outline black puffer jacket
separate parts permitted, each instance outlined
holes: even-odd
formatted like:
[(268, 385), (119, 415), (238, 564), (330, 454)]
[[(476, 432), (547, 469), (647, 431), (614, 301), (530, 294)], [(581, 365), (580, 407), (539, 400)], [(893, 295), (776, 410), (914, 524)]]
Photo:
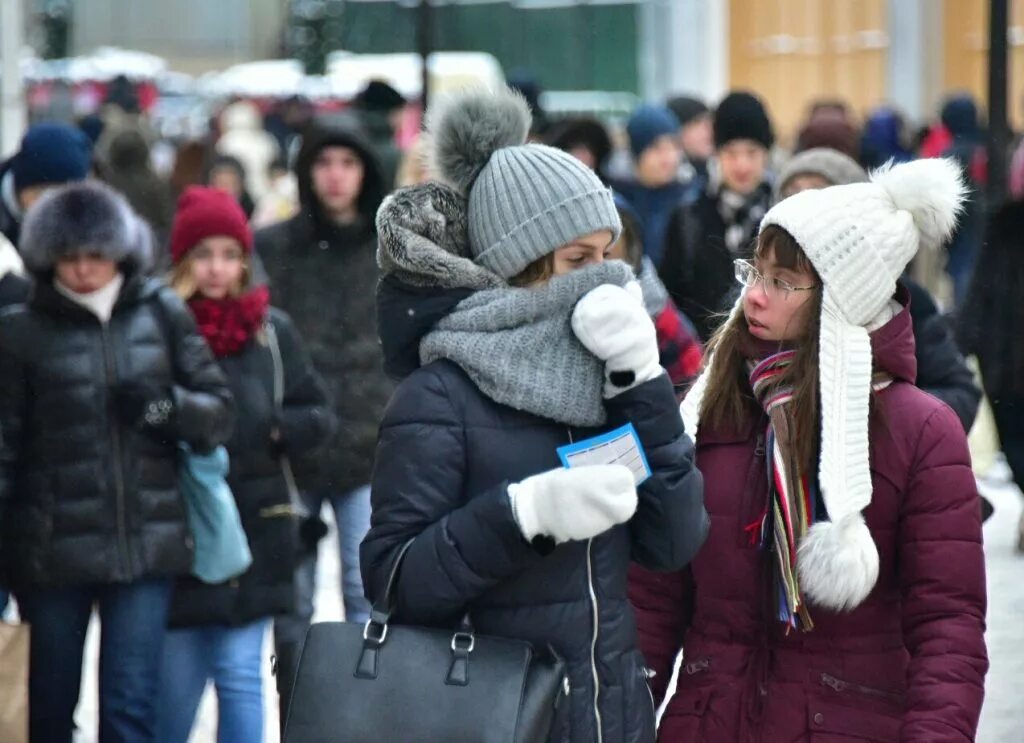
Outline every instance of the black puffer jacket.
[[(724, 318), (739, 292), (734, 276), (733, 261), (737, 258), (750, 258), (750, 247), (745, 247), (741, 254), (733, 254), (725, 243), (726, 225), (719, 211), (716, 197), (703, 190), (695, 200), (678, 206), (670, 217), (659, 275), (679, 309), (694, 323), (701, 340), (706, 341)], [(756, 235), (756, 229), (743, 244), (747, 245)]]
[[(334, 401), (339, 424), (338, 434), (315, 460), (301, 464), (304, 487), (320, 485), (340, 494), (369, 483), (378, 426), (393, 387), (383, 372), (383, 358), (377, 336), (374, 292), (377, 281), (376, 240), (373, 218), (382, 198), (381, 179), (373, 154), (358, 132), (336, 125), (320, 125), (307, 132), (296, 165), (303, 211), (292, 219), (255, 233), (256, 250), (266, 272), (275, 302), (290, 315)], [(364, 164), (364, 187), (358, 203), (359, 219), (349, 227), (332, 224), (322, 213), (311, 185), (311, 171), (318, 153), (326, 146), (346, 146), (358, 153)]]
[[(379, 600), (397, 549), (414, 537), (399, 580), (399, 621), (451, 627), (468, 610), (479, 633), (524, 639), (542, 647), (549, 644), (567, 660), (572, 684), (571, 705), (561, 705), (553, 741), (598, 741), (598, 723), (605, 743), (654, 740), (654, 711), (636, 641), (636, 629), (625, 589), (629, 559), (664, 571), (688, 563), (702, 543), (709, 525), (703, 506), (701, 476), (693, 466), (693, 447), (684, 430), (667, 374), (607, 401), (608, 428), (632, 422), (638, 431), (654, 475), (639, 488), (639, 508), (631, 521), (588, 542), (570, 542), (544, 555), (524, 540), (511, 511), (507, 485), (560, 466), (556, 448), (599, 433), (593, 430), (570, 430), (564, 425), (501, 405), (484, 396), (460, 368), (448, 361), (438, 361), (416, 370), (399, 385), (382, 425), (372, 486), (372, 527), (362, 546), (361, 564), (368, 597)], [(406, 311), (417, 295), (408, 292), (397, 301), (381, 303), (401, 311), (381, 322), (387, 334), (421, 334), (420, 312)], [(386, 345), (397, 350), (415, 348), (414, 343), (397, 341)], [(423, 312), (443, 311), (443, 303), (423, 304)], [(407, 364), (406, 358), (390, 365), (395, 369)], [(595, 705), (595, 678), (600, 688)]]
[(973, 373), (966, 363), (954, 337), (953, 330), (926, 289), (906, 276), (899, 280), (905, 285), (910, 295), (910, 312), (912, 320), (917, 366), (916, 386), (943, 401), (952, 408), (960, 420), (966, 433), (970, 431), (978, 411), (982, 392), (975, 383)]
[(290, 612), (294, 602), (293, 576), (298, 552), (296, 523), (289, 510), (290, 500), (281, 460), (270, 450), (271, 429), (278, 426), (289, 457), (319, 446), (334, 432), (336, 421), (321, 380), (316, 374), (289, 317), (273, 308), (267, 317), (276, 332), (284, 376), (284, 397), (280, 421), (274, 405), (274, 362), (266, 331), (255, 336), (239, 353), (219, 359), (239, 410), (233, 435), (226, 445), (230, 456), (229, 485), (237, 504), (253, 558), (252, 566), (241, 578), (213, 587), (190, 577), (179, 580), (171, 610), (172, 627), (212, 624), (241, 625), (260, 618)]
[(51, 282), (40, 279), (30, 305), (8, 308), (0, 317), (0, 466), (0, 530), (5, 568), (14, 587), (24, 590), (51, 586), (134, 581), (143, 577), (189, 573), (191, 566), (191, 541), (176, 477), (177, 445), (123, 425), (114, 415), (110, 389), (123, 381), (138, 381), (172, 390), (176, 408), (176, 436), (198, 449), (209, 449), (227, 440), (233, 421), (233, 404), (226, 382), (187, 308), (164, 283), (136, 275), (126, 280), (108, 325), (55, 291)]

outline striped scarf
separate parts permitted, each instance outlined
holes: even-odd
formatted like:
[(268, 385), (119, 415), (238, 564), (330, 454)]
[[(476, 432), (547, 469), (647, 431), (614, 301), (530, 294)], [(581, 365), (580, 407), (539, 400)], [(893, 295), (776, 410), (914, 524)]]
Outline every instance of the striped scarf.
[[(796, 350), (785, 350), (770, 354), (759, 362), (750, 362), (751, 369), (749, 379), (755, 396), (765, 410), (769, 420), (766, 433), (766, 463), (769, 497), (763, 516), (748, 527), (751, 532), (759, 530), (761, 549), (773, 551), (774, 557), (778, 606), (777, 617), (785, 625), (787, 634), (791, 629), (812, 630), (814, 625), (800, 589), (797, 566), (797, 547), (814, 522), (816, 505), (819, 499), (817, 477), (796, 457), (795, 448), (798, 433), (792, 414), (793, 386), (777, 382), (792, 363), (796, 355)], [(892, 376), (883, 370), (876, 370), (872, 376), (872, 391), (877, 392), (886, 388), (893, 382)]]
[(797, 546), (813, 524), (816, 498), (816, 478), (810, 477), (805, 463), (800, 463), (795, 455), (796, 432), (790, 404), (793, 398), (793, 386), (777, 382), (792, 363), (797, 351), (785, 350), (769, 356), (752, 367), (749, 378), (754, 394), (766, 412), (769, 420), (766, 435), (766, 461), (769, 486), (769, 500), (763, 517), (759, 523), (762, 549), (771, 549), (774, 555), (778, 608), (777, 617), (788, 629), (812, 630), (813, 623), (800, 589), (797, 567)]

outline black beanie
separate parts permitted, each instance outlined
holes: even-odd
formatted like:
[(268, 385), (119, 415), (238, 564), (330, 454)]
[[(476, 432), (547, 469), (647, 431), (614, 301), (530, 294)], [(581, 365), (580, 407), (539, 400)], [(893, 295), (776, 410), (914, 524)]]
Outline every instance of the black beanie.
[(731, 141), (739, 139), (749, 139), (759, 143), (769, 150), (775, 142), (772, 127), (762, 102), (755, 95), (745, 92), (732, 92), (723, 99), (715, 112), (714, 125), (715, 147), (720, 148)]
[(676, 116), (680, 123), (680, 125), (684, 127), (699, 116), (709, 113), (708, 107), (699, 99), (687, 96), (677, 96), (667, 100), (667, 106)]

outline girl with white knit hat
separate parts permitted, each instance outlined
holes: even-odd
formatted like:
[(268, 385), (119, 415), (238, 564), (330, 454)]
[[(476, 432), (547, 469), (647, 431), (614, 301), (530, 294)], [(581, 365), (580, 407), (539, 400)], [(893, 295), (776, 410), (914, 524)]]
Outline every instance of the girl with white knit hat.
[(939, 249), (952, 231), (965, 193), (957, 166), (945, 160), (925, 160), (878, 170), (868, 182), (803, 192), (779, 203), (764, 217), (752, 262), (736, 261), (736, 276), (744, 290), (710, 345), (707, 366), (680, 408), (688, 431), (696, 433), (697, 462), (704, 476), (712, 528), (705, 548), (684, 572), (667, 576), (636, 569), (630, 586), (647, 662), (653, 668), (656, 699), (664, 697), (675, 656), (685, 649), (678, 685), (661, 722), (660, 741), (777, 741), (855, 739), (882, 741), (973, 741), (981, 705), (987, 661), (984, 639), (985, 581), (979, 505), (963, 429), (951, 408), (913, 386), (916, 368), (907, 294), (895, 282), (916, 251)]
[[(464, 93), (433, 106), (428, 121), (434, 166), (454, 189), (435, 183), (400, 190), (384, 202), (377, 216), (383, 277), (378, 292), (379, 327), (388, 371), (402, 377), (380, 429), (373, 482), (371, 528), (362, 546), (361, 565), (369, 598), (380, 602), (399, 553), (408, 546), (396, 586), (399, 621), (455, 628), (466, 614), (478, 633), (530, 641), (538, 650), (550, 647), (567, 662), (568, 684), (550, 726), (550, 741), (619, 743), (654, 740), (655, 717), (625, 586), (630, 559), (657, 570), (679, 570), (693, 557), (708, 531), (700, 474), (693, 465), (693, 446), (678, 415), (671, 381), (660, 365), (656, 334), (629, 266), (607, 258), (622, 227), (611, 193), (587, 166), (560, 150), (525, 142), (531, 119), (524, 100), (508, 91)], [(621, 462), (564, 468), (557, 450), (628, 425), (633, 425), (651, 474), (645, 479)], [(409, 739), (422, 739), (424, 720), (410, 720)], [(454, 702), (437, 708), (440, 715), (461, 714)]]

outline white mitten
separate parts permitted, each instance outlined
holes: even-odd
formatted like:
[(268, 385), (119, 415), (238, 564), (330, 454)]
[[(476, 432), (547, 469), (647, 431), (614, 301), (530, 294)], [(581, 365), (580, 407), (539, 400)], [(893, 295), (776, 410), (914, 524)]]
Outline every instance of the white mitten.
[(637, 282), (630, 282), (625, 288), (608, 284), (602, 285), (587, 293), (576, 305), (572, 318), (573, 331), (584, 346), (597, 357), (605, 362), (605, 397), (610, 398), (624, 391), (655, 378), (662, 373), (655, 327), (643, 304), (642, 292)]
[(509, 486), (508, 491), (514, 515), (525, 538), (530, 541), (539, 536), (550, 536), (556, 543), (585, 540), (603, 533), (616, 525), (628, 521), (637, 508), (637, 495), (633, 473), (624, 465), (594, 465), (569, 469), (559, 468), (536, 475)]

